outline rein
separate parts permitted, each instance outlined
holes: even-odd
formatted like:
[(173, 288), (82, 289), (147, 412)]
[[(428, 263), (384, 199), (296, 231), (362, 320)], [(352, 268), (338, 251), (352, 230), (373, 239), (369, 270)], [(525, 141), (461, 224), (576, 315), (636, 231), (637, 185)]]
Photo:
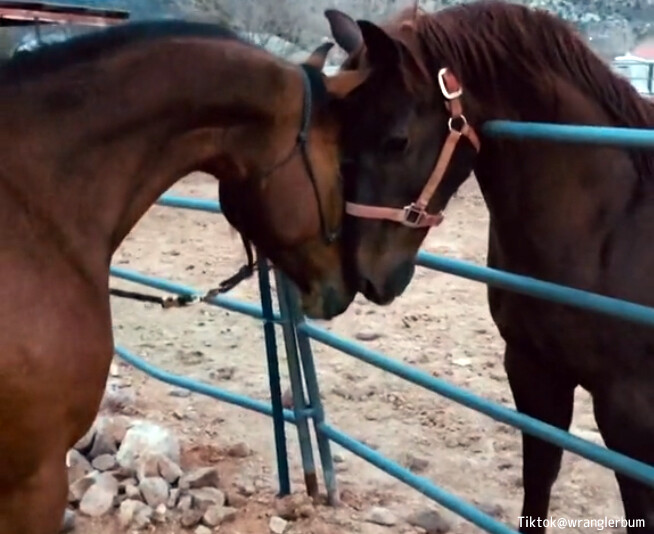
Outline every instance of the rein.
[[(299, 150), (304, 167), (313, 188), (318, 208), (322, 237), (327, 244), (333, 243), (339, 236), (341, 232), (340, 226), (333, 230), (329, 229), (312, 164), (308, 152), (308, 138), (313, 107), (313, 100), (312, 81), (310, 77), (310, 67), (305, 65), (299, 65), (303, 83), (303, 104), (299, 131), (294, 145), (288, 154), (263, 174), (263, 178), (269, 176), (276, 170), (287, 164)], [(196, 302), (206, 302), (221, 294), (229, 291), (245, 280), (251, 277), (257, 269), (258, 263), (254, 258), (251, 241), (239, 232), (247, 258), (247, 263), (240, 268), (235, 274), (221, 282), (218, 287), (210, 290), (202, 298), (195, 295), (184, 295), (164, 298), (159, 296), (110, 288), (109, 292), (111, 296), (145, 302), (160, 304), (162, 308), (183, 307)]]
[(445, 99), (445, 106), (451, 114), (448, 123), (449, 134), (444, 143), (434, 168), (418, 199), (410, 204), (400, 208), (367, 205), (350, 202), (346, 202), (345, 212), (350, 215), (361, 218), (385, 220), (396, 222), (411, 228), (434, 227), (440, 225), (444, 218), (442, 210), (435, 214), (431, 214), (427, 211), (428, 205), (445, 175), (459, 140), (464, 136), (468, 139), (478, 153), (480, 149), (480, 142), (478, 136), (469, 124), (463, 112), (463, 106), (460, 99), (463, 93), (462, 87), (455, 76), (446, 68), (442, 68), (438, 73), (438, 82), (441, 92)]

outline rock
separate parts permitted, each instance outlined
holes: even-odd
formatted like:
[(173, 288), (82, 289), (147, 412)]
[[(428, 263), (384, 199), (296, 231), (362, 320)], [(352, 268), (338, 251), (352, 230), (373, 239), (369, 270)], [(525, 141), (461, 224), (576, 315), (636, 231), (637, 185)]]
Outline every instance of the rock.
[(211, 527), (215, 527), (223, 523), (235, 520), (237, 512), (235, 508), (213, 505), (208, 507), (202, 519), (204, 524)]
[(398, 520), (394, 513), (386, 508), (375, 506), (370, 509), (365, 517), (365, 521), (375, 524), (383, 526), (393, 526), (397, 524)]
[(167, 516), (167, 506), (161, 502), (154, 510), (152, 515), (152, 519), (154, 522), (162, 524), (166, 522)]
[(95, 435), (95, 429), (92, 425), (88, 430), (84, 436), (82, 436), (74, 446), (74, 449), (84, 454), (88, 453), (90, 451)]
[(236, 371), (236, 366), (229, 366), (227, 367), (222, 367), (217, 369), (217, 370), (210, 373), (211, 378), (217, 380), (223, 380), (227, 381), (232, 379)]
[(175, 435), (169, 430), (161, 426), (145, 421), (140, 421), (132, 426), (127, 432), (123, 440), (116, 456), (118, 463), (122, 467), (136, 470), (138, 458), (147, 454), (160, 454), (166, 456), (179, 465), (180, 457), (180, 447), (179, 442)]
[(126, 528), (130, 526), (140, 511), (149, 508), (147, 505), (140, 501), (131, 499), (127, 499), (121, 503), (118, 514), (118, 519), (121, 527)]
[(92, 460), (101, 455), (106, 454), (116, 454), (118, 445), (124, 437), (129, 421), (127, 418), (120, 416), (99, 416), (94, 423), (94, 430), (95, 434), (91, 448), (87, 455)]
[(447, 520), (442, 517), (440, 513), (434, 510), (425, 510), (413, 514), (407, 517), (407, 521), (410, 525), (424, 529), (426, 534), (446, 534), (451, 528), (451, 526)]
[(204, 487), (206, 488), (201, 488), (189, 490), (189, 494), (191, 495), (193, 502), (193, 507), (204, 512), (211, 506), (214, 505), (223, 506), (225, 503), (225, 495), (222, 491), (212, 487)]
[(157, 477), (148, 477), (143, 479), (139, 483), (139, 489), (145, 501), (150, 507), (155, 508), (161, 504), (165, 504), (169, 496), (169, 487), (167, 483), (163, 478)]
[(101, 416), (97, 418), (95, 424), (96, 432), (106, 436), (107, 440), (113, 440), (116, 445), (119, 445), (124, 439), (127, 431), (131, 424), (130, 419), (124, 416), (115, 415), (113, 416)]
[(209, 487), (218, 488), (220, 480), (219, 478), (219, 474), (216, 468), (212, 467), (203, 467), (190, 472), (182, 476), (179, 481), (179, 485), (180, 489), (188, 489)]
[(112, 469), (117, 465), (115, 457), (113, 454), (103, 454), (96, 457), (92, 462), (92, 467), (101, 472), (108, 471)]
[(177, 509), (183, 512), (183, 511), (190, 510), (192, 507), (192, 497), (189, 495), (184, 495), (180, 497), (177, 505)]
[(185, 398), (189, 397), (192, 393), (192, 392), (186, 389), (176, 388), (174, 388), (170, 390), (168, 394), (173, 397), (181, 398)]
[(255, 493), (256, 489), (252, 483), (250, 482), (246, 482), (248, 483), (238, 483), (237, 486), (238, 490), (240, 494), (246, 497), (250, 497), (251, 496)]
[(98, 433), (96, 433), (91, 450), (88, 454), (88, 458), (93, 459), (101, 455), (106, 454), (115, 454), (117, 451), (117, 446), (114, 440), (109, 436)]
[(212, 530), (207, 527), (203, 525), (199, 525), (194, 531), (194, 534), (212, 534)]
[(118, 483), (114, 477), (107, 473), (103, 473), (97, 476), (95, 481), (84, 494), (80, 502), (79, 509), (81, 513), (91, 517), (99, 517), (104, 515), (112, 509), (114, 504), (114, 500), (118, 494)]
[[(306, 495), (300, 494), (292, 494), (277, 500), (275, 503), (275, 511), (278, 516), (286, 520), (294, 521), (301, 517), (308, 517), (305, 514), (313, 515), (313, 507), (311, 503), (311, 499)], [(308, 508), (310, 508), (311, 512), (308, 512)]]
[(88, 461), (79, 451), (73, 449), (68, 452), (69, 467), (68, 468), (68, 481), (69, 485), (93, 471), (91, 464)]
[(114, 413), (126, 412), (130, 406), (134, 404), (134, 392), (123, 383), (120, 381), (115, 379), (106, 384), (104, 395), (101, 401), (100, 407), (100, 411)]
[(132, 477), (129, 477), (119, 481), (119, 490), (123, 492), (124, 494), (126, 486), (135, 486), (139, 483), (136, 479)]
[(315, 513), (315, 509), (313, 505), (311, 504), (304, 504), (297, 508), (297, 514), (299, 518), (309, 518), (313, 517)]
[(84, 495), (88, 490), (96, 481), (99, 473), (93, 470), (92, 472), (79, 479), (78, 479), (69, 486), (69, 494), (68, 501), (74, 503), (80, 501)]
[(194, 509), (189, 509), (183, 511), (180, 518), (180, 523), (182, 527), (189, 528), (193, 527), (199, 523), (204, 515), (202, 511)]
[(207, 509), (203, 516), (202, 521), (205, 525), (212, 527), (218, 526), (222, 521), (222, 506), (212, 505), (207, 508)]
[(501, 505), (494, 503), (487, 502), (478, 503), (478, 508), (484, 513), (498, 519), (502, 517), (504, 513), (504, 509)]
[(135, 473), (133, 470), (121, 467), (117, 465), (116, 467), (107, 472), (111, 473), (118, 481), (129, 479), (135, 479)]
[(146, 478), (159, 476), (159, 466), (158, 461), (159, 455), (155, 455), (147, 453), (135, 459), (136, 468), (135, 469), (137, 480), (141, 481)]
[(172, 485), (176, 483), (182, 476), (183, 472), (179, 465), (169, 458), (163, 455), (159, 455), (157, 458), (158, 471), (160, 476), (168, 483)]
[(380, 338), (382, 334), (372, 331), (362, 331), (355, 334), (355, 338), (360, 341), (373, 341)]
[(136, 530), (142, 530), (147, 528), (151, 523), (151, 519), (153, 511), (149, 506), (145, 505), (137, 509), (134, 515), (132, 522), (132, 528)]
[(230, 490), (226, 495), (226, 504), (232, 507), (236, 508), (240, 508), (246, 505), (248, 501), (247, 497), (235, 491)]
[(429, 466), (429, 461), (426, 459), (417, 456), (411, 453), (405, 453), (403, 461), (404, 465), (411, 471), (418, 474), (426, 471)]
[(251, 455), (253, 453), (248, 446), (244, 442), (240, 442), (228, 448), (227, 454), (234, 458), (245, 458)]
[(129, 484), (124, 487), (124, 491), (126, 498), (131, 499), (138, 500), (142, 500), (142, 495), (140, 490), (136, 483), (134, 484)]
[(282, 518), (277, 516), (272, 516), (269, 522), (269, 529), (272, 534), (284, 534), (285, 531), (288, 524), (288, 522)]
[(172, 509), (176, 508), (177, 507), (180, 491), (178, 488), (171, 488), (169, 492), (169, 497), (166, 503), (167, 508)]
[(64, 512), (60, 529), (58, 534), (65, 534), (74, 530), (75, 528), (75, 524), (76, 516), (74, 511), (67, 507)]

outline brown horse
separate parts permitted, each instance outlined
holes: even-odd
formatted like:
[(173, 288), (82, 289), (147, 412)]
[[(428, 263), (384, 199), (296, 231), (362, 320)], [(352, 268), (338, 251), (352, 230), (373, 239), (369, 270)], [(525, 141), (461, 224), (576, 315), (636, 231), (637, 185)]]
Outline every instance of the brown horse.
[[(374, 303), (387, 304), (404, 291), (412, 277), (416, 253), (430, 226), (438, 225), (449, 199), (473, 169), (490, 213), (489, 266), (648, 305), (654, 305), (654, 172), (654, 152), (601, 146), (578, 146), (536, 141), (488, 138), (480, 132), (483, 122), (494, 119), (637, 127), (654, 126), (654, 107), (596, 56), (566, 23), (545, 12), (491, 0), (452, 7), (433, 14), (405, 13), (382, 28), (367, 21), (355, 22), (342, 12), (327, 11), (335, 40), (350, 54), (344, 69), (372, 69), (369, 80), (346, 98), (345, 180), (348, 217), (345, 228), (361, 292)], [(596, 421), (608, 447), (654, 465), (654, 333), (648, 328), (497, 289), (489, 289), (490, 312), (506, 344), (505, 366), (518, 410), (567, 430), (572, 418), (574, 389), (580, 385), (592, 394)], [(560, 469), (562, 449), (523, 433), (523, 516), (547, 517), (551, 489)], [(654, 490), (621, 475), (617, 476), (627, 518), (645, 520), (644, 532), (654, 532)], [(522, 532), (541, 532), (545, 529), (522, 525)]]
[(249, 237), (302, 288), (304, 309), (313, 316), (329, 317), (347, 308), (355, 292), (342, 274), (341, 245), (337, 235), (343, 208), (339, 179), (338, 126), (332, 106), (362, 81), (361, 73), (352, 73), (325, 80), (313, 65), (294, 66), (239, 40), (232, 32), (213, 25), (181, 22), (151, 22), (121, 26), (17, 56), (0, 66), (1, 187), (2, 239), (0, 348), (0, 534), (55, 534), (58, 530), (67, 498), (66, 453), (91, 425), (102, 396), (113, 349), (108, 283), (111, 256), (151, 204), (176, 181), (195, 169), (249, 185), (249, 195), (231, 200), (253, 218)]

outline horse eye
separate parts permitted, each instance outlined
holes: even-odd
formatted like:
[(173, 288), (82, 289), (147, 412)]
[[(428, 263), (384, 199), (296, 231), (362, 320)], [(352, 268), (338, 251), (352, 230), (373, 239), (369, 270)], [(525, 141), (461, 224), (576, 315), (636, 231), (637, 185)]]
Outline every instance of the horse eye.
[(409, 141), (407, 137), (398, 136), (394, 136), (388, 138), (383, 141), (381, 148), (383, 152), (388, 153), (400, 153), (405, 151), (408, 145)]

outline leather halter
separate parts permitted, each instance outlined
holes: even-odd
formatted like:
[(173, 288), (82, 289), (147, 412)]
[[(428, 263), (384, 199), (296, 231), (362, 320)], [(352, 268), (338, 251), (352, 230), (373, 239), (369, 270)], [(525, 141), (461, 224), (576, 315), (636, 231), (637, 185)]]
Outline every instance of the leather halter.
[(445, 100), (445, 106), (450, 112), (448, 123), (449, 134), (444, 143), (435, 166), (429, 178), (417, 200), (412, 203), (401, 208), (375, 206), (346, 202), (345, 211), (350, 215), (361, 218), (387, 220), (396, 222), (411, 228), (437, 227), (444, 219), (442, 211), (435, 214), (427, 213), (427, 207), (443, 178), (446, 172), (457, 145), (462, 136), (466, 136), (478, 153), (480, 146), (479, 137), (468, 123), (463, 111), (461, 100), (463, 89), (454, 75), (446, 68), (442, 68), (438, 73), (438, 83)]

